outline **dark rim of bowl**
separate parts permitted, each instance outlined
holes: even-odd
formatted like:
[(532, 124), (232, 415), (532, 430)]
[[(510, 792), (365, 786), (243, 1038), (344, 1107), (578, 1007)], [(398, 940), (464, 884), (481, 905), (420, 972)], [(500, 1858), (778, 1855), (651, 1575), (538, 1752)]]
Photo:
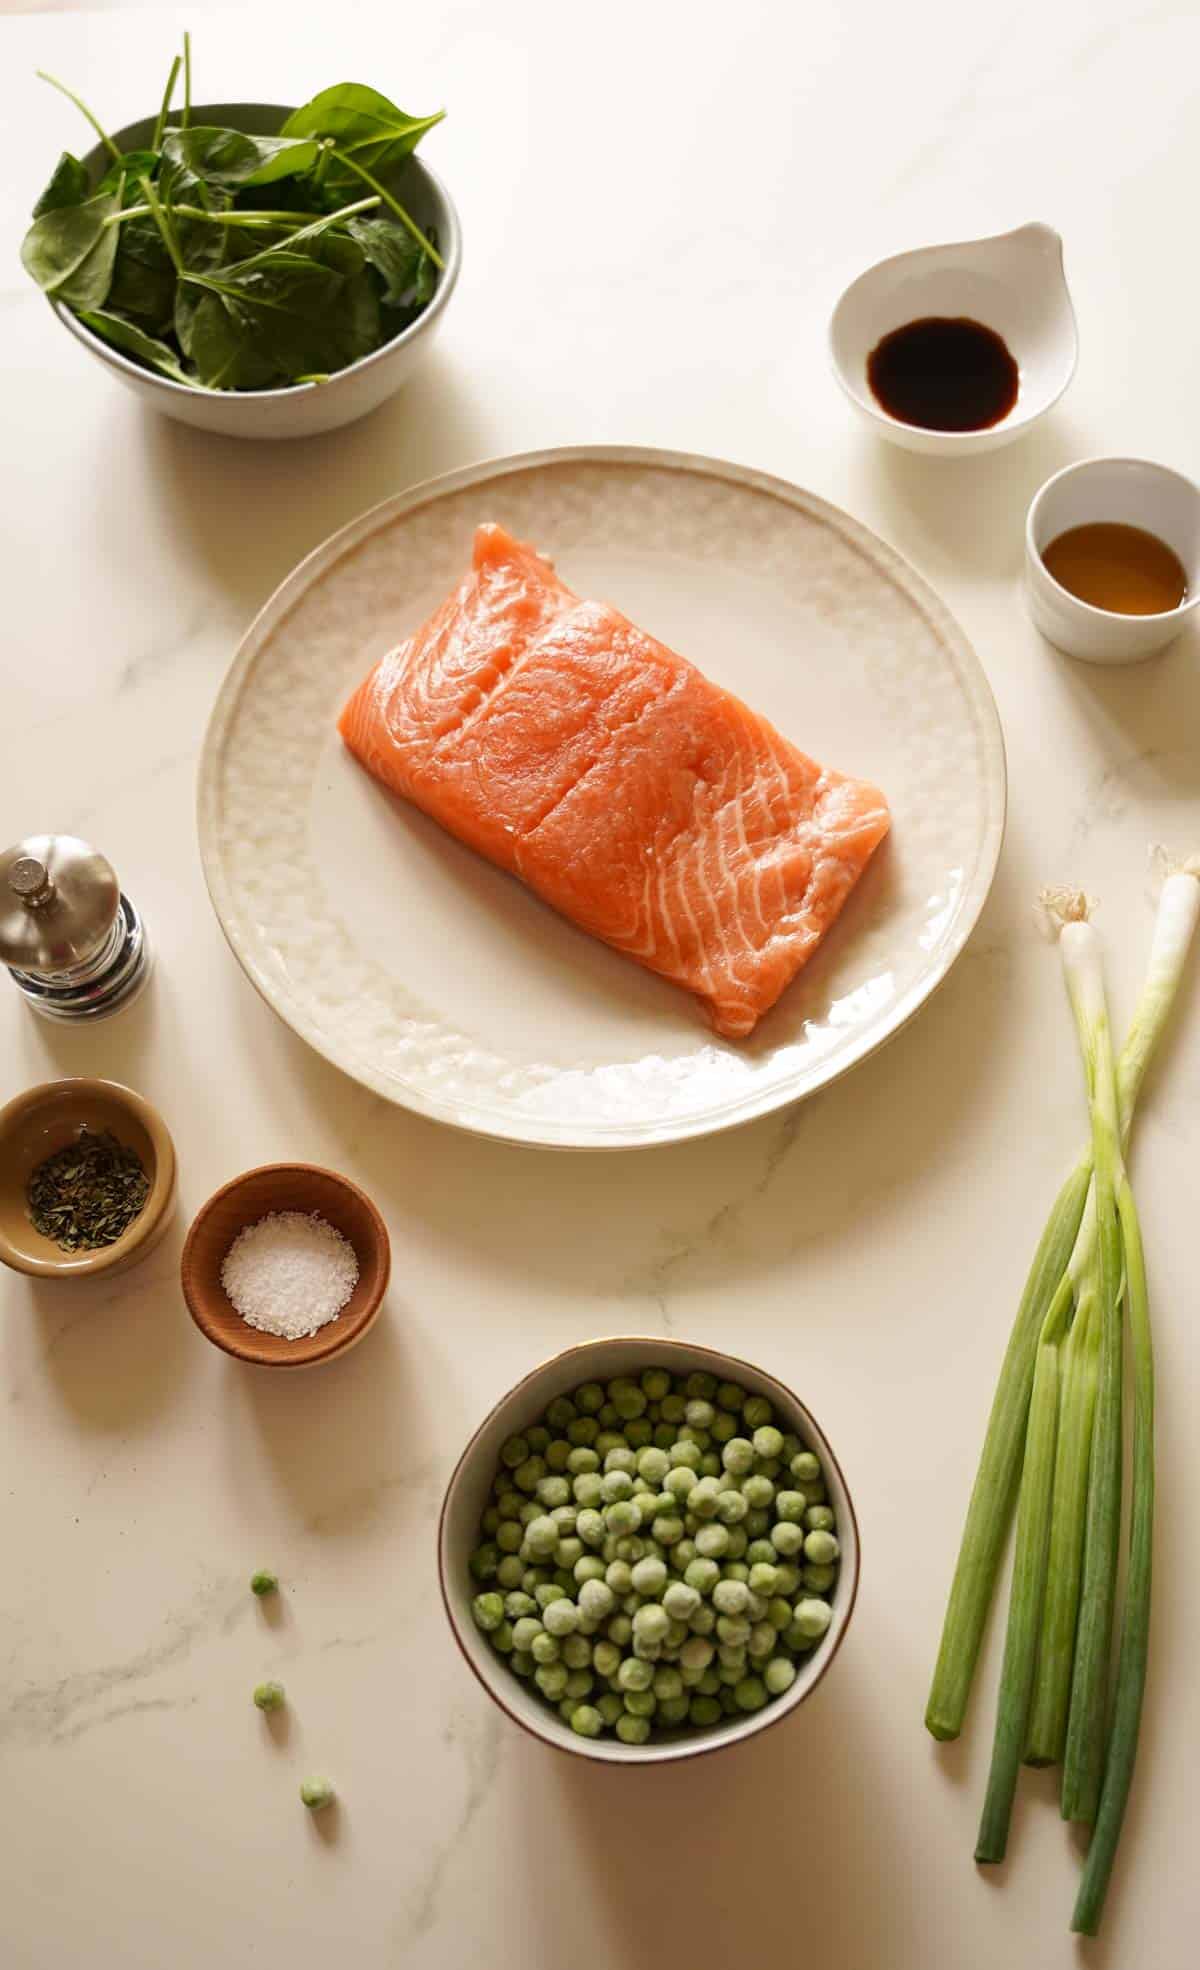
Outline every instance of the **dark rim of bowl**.
[(566, 1757), (591, 1756), (584, 1741), (575, 1747), (543, 1734), (512, 1708), (501, 1693), (480, 1672), (462, 1640), (448, 1595), (444, 1554), (446, 1522), (450, 1496), (476, 1444), (497, 1411), (544, 1371), (602, 1343), (627, 1343), (683, 1352), (750, 1371), (775, 1387), (805, 1415), (824, 1445), (842, 1486), (855, 1539), (856, 1561), (844, 1621), (807, 1688), (789, 1705), (770, 1705), (746, 1717), (746, 1729), (734, 1739), (685, 1739), (656, 1746), (653, 1760), (637, 1756), (640, 1747), (626, 1747), (631, 1755), (595, 1760), (614, 1768), (670, 1763), (732, 1749), (791, 1716), (813, 1695), (839, 1652), (856, 1609), (861, 1571), (861, 1535), (850, 1489), (828, 1436), (809, 1407), (780, 1378), (744, 1358), (697, 1343), (684, 1342), (673, 1337), (627, 1334), (598, 1336), (574, 1344), (537, 1364), (493, 1403), (469, 1439), (453, 1469), (445, 1489), (437, 1524), (437, 1561), (439, 1588), (446, 1618), (460, 1655), (479, 1685), (513, 1723), (547, 1748)]
[[(440, 176), (413, 152), (408, 161), (429, 180), (446, 213), (450, 238), (443, 271), (431, 301), (416, 319), (380, 347), (330, 375), (328, 383), (303, 383), (250, 391), (214, 391), (178, 383), (131, 359), (112, 344), (94, 334), (64, 302), (51, 301), (52, 308), (65, 327), (103, 360), (139, 379), (186, 398), (215, 398), (222, 402), (290, 400), (328, 389), (343, 378), (361, 372), (414, 339), (442, 313), (456, 285), (461, 266), (461, 230), (457, 209)], [(286, 118), (295, 106), (261, 104), (194, 105), (194, 116), (213, 109), (278, 111)], [(138, 119), (112, 134), (116, 143), (147, 119)], [(97, 146), (84, 161), (89, 164)]]

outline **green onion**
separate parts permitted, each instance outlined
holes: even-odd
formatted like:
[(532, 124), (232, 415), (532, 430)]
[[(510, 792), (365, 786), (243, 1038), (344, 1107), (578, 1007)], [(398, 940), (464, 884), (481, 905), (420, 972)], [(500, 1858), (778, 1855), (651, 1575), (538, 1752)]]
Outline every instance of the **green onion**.
[(978, 1862), (995, 1863), (1004, 1858), (1026, 1727), (1046, 1569), (1058, 1415), (1059, 1352), (1056, 1346), (1042, 1343), (1037, 1351), (1018, 1507), (1015, 1560), (992, 1763), (975, 1854)]
[(1072, 1920), (1073, 1931), (1093, 1936), (1098, 1929), (1126, 1807), (1135, 1762), (1146, 1677), (1149, 1635), (1155, 1478), (1154, 1463), (1154, 1373), (1147, 1284), (1141, 1234), (1131, 1189), (1126, 1178), (1116, 1193), (1125, 1261), (1134, 1382), (1134, 1423), (1131, 1522), (1123, 1624), (1110, 1737), (1098, 1809)]
[(1085, 1069), (1091, 1118), (1100, 1278), (1100, 1373), (1088, 1480), (1082, 1581), (1064, 1762), (1062, 1812), (1068, 1819), (1094, 1820), (1099, 1797), (1120, 1526), (1122, 1426), (1122, 1322), (1123, 1256), (1115, 1193), (1123, 1178), (1117, 1085), (1097, 934), (1087, 919), (1087, 900), (1080, 895), (1049, 899), (1063, 922), (1059, 946)]
[[(1091, 1414), (1098, 1378), (1099, 1263), (1095, 1198), (1089, 1195), (1093, 1158), (1089, 1150), (1068, 1177), (1054, 1204), (1028, 1276), (998, 1382), (958, 1556), (926, 1711), (926, 1726), (937, 1739), (954, 1739), (961, 1730), (1019, 1482), (1039, 1339), (1075, 1319), (1060, 1356), (1060, 1417), (1048, 1584), (1043, 1617), (1043, 1639), (1031, 1715), (1030, 1755), (1049, 1744), (1048, 1760), (1062, 1756), (1078, 1593), (1078, 1560), (1075, 1587), (1057, 1571), (1060, 1547), (1082, 1554), (1087, 1472), (1092, 1440)], [(1147, 973), (1118, 1069), (1120, 1134), (1126, 1140), (1145, 1071), (1168, 1018), (1200, 912), (1200, 856), (1167, 875), (1161, 891)], [(1062, 1655), (1047, 1653), (1047, 1631), (1052, 1622)], [(1060, 1525), (1060, 1504), (1070, 1500), (1071, 1520)]]

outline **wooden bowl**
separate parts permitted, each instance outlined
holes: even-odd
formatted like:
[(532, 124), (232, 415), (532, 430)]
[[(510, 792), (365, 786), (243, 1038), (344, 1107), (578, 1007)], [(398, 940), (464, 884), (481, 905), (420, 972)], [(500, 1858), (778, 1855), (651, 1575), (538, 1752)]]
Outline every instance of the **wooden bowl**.
[[(385, 1223), (373, 1203), (357, 1186), (336, 1172), (300, 1162), (262, 1166), (239, 1176), (216, 1192), (201, 1209), (188, 1231), (181, 1259), (182, 1290), (194, 1322), (211, 1342), (239, 1360), (270, 1367), (299, 1368), (329, 1360), (361, 1341), (378, 1313), (390, 1277), (390, 1246)], [(221, 1265), (232, 1243), (244, 1228), (273, 1213), (292, 1211), (319, 1215), (351, 1242), (358, 1262), (359, 1276), (349, 1301), (340, 1314), (310, 1335), (293, 1340), (261, 1331), (247, 1324), (235, 1310), (220, 1280)]]
[[(38, 1085), (23, 1092), (0, 1110), (0, 1261), (31, 1276), (53, 1279), (90, 1278), (119, 1271), (140, 1261), (153, 1249), (170, 1222), (175, 1187), (176, 1161), (172, 1139), (161, 1116), (142, 1096), (116, 1083), (85, 1077), (74, 1077)], [(97, 1132), (109, 1131), (138, 1155), (151, 1185), (143, 1210), (120, 1238), (97, 1250), (68, 1253), (35, 1229), (28, 1214), (26, 1190), (30, 1175), (41, 1162), (71, 1141), (82, 1126)]]

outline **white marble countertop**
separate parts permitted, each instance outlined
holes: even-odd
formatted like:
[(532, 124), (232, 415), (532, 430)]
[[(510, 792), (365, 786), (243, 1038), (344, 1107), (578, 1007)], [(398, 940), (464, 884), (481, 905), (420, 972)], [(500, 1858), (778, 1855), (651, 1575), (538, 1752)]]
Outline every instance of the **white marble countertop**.
[[(33, 81), (35, 65), (62, 75), (116, 125), (154, 102), (182, 16), (162, 10), (11, 16), (0, 22), (0, 280), (4, 631), (0, 842), (41, 827), (85, 833), (112, 857), (152, 927), (159, 968), (139, 1007), (96, 1031), (56, 1031), (0, 990), (0, 1098), (53, 1074), (100, 1071), (141, 1088), (169, 1117), (181, 1160), (180, 1224), (140, 1272), (95, 1290), (0, 1282), (0, 1784), (5, 1824), (0, 1956), (6, 1970), (360, 1966), (360, 1970), (626, 1970), (815, 1961), (832, 1970), (1094, 1964), (1185, 1970), (1200, 1914), (1194, 1846), (1200, 1345), (1189, 1244), (1200, 1133), (1200, 985), (1194, 982), (1139, 1131), (1136, 1161), (1159, 1322), (1161, 1441), (1157, 1616), (1142, 1757), (1104, 1939), (1080, 1952), (1067, 1934), (1077, 1863), (1046, 1779), (1025, 1780), (1008, 1866), (983, 1879), (970, 1859), (989, 1747), (996, 1636), (968, 1735), (940, 1753), (922, 1731), (923, 1700), (962, 1512), (1004, 1339), (1035, 1235), (1082, 1129), (1080, 1078), (1055, 961), (1030, 929), (1030, 898), (1043, 879), (1074, 879), (1101, 897), (1119, 1016), (1128, 1008), (1150, 928), (1148, 843), (1200, 844), (1200, 673), (1194, 639), (1140, 670), (1095, 672), (1052, 654), (1024, 617), (1018, 586), (1024, 506), (1049, 471), (1088, 452), (1132, 450), (1193, 469), (1197, 284), (1185, 195), (1200, 166), (1195, 104), (1200, 22), (1193, 9), (1086, 0), (973, 13), (942, 0), (822, 8), (527, 4), (509, 11), (451, 0), (424, 9), (190, 12), (200, 96), (293, 99), (349, 74), (452, 114), (428, 150), (461, 205), (464, 280), (425, 378), (357, 429), (292, 448), (211, 440), (146, 414), (55, 328), (15, 262), (26, 211), (60, 145), (82, 140), (72, 109)], [(324, 1065), (270, 1015), (235, 966), (205, 899), (193, 830), (193, 767), (209, 704), (247, 620), (300, 555), (363, 507), (420, 478), (488, 454), (596, 439), (724, 454), (789, 477), (845, 506), (912, 559), (963, 621), (993, 682), (1010, 750), (1010, 831), (990, 906), (948, 985), (887, 1050), (801, 1109), (707, 1143), (606, 1159), (508, 1151), (393, 1111)], [(863, 1522), (863, 1595), (838, 1666), (796, 1719), (704, 1769), (611, 1775), (541, 1751), (493, 1712), (450, 1647), (434, 1584), (433, 1517), (451, 1462), (481, 1414), (531, 1363), (583, 1335), (665, 1330), (746, 1352), (799, 1388), (838, 1445)], [(1061, 227), (1081, 329), (1081, 367), (1060, 411), (1012, 450), (955, 465), (898, 454), (855, 429), (824, 362), (824, 321), (843, 280), (880, 253), (1038, 218)], [(384, 1317), (361, 1350), (300, 1381), (242, 1370), (208, 1347), (186, 1318), (176, 1278), (182, 1226), (216, 1185), (253, 1162), (291, 1156), (333, 1163), (367, 1185), (389, 1220), (396, 1266)], [(304, 1815), (295, 1784), (311, 1767), (330, 1771), (344, 1801), (333, 1825)], [(271, 1741), (248, 1692), (266, 1674), (289, 1685), (290, 1727)], [(267, 1562), (286, 1583), (277, 1624), (246, 1593), (249, 1571)]]

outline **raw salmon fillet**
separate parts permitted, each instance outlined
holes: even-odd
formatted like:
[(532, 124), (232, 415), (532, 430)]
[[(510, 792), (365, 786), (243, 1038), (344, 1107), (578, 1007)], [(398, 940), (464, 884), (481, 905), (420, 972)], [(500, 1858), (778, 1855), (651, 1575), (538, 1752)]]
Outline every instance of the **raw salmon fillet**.
[(338, 726), (348, 747), (375, 777), (530, 888), (574, 923), (701, 998), (718, 1034), (745, 1038), (816, 949), (890, 825), (886, 800), (874, 787), (814, 763), (740, 701), (606, 603), (578, 599), (535, 551), (492, 524), (477, 529), (472, 572), (421, 628), (377, 665), (345, 706)]

